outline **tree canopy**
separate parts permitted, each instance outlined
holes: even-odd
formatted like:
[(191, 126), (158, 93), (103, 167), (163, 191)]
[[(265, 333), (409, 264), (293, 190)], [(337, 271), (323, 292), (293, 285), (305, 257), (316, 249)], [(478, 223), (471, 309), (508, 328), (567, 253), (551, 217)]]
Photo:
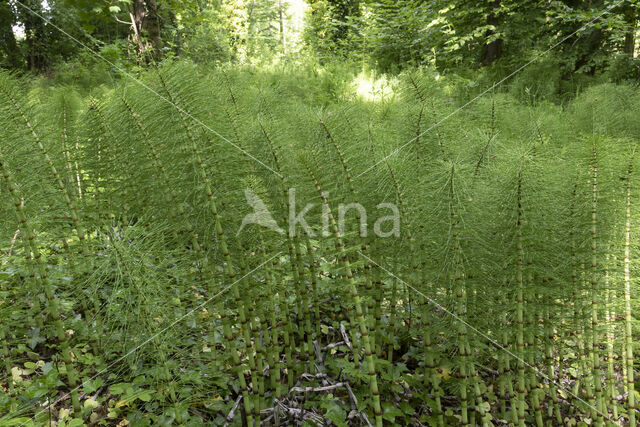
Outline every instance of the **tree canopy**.
[(5, 0), (0, 7), (0, 33), (3, 39), (1, 65), (7, 68), (27, 69), (40, 72), (85, 53), (82, 46), (62, 34), (54, 27), (59, 27), (82, 43), (91, 46), (109, 58), (125, 63), (139, 64), (168, 57), (186, 57), (199, 62), (249, 62), (295, 55), (314, 55), (320, 62), (342, 57), (384, 71), (400, 70), (410, 66), (430, 64), (441, 69), (473, 69), (498, 64), (504, 67), (522, 64), (563, 41), (553, 54), (563, 72), (593, 74), (621, 61), (629, 73), (637, 73), (637, 63), (628, 60), (637, 54), (636, 32), (640, 8), (638, 0), (553, 1), (383, 0), (165, 0), (51, 0), (45, 3), (38, 0)]

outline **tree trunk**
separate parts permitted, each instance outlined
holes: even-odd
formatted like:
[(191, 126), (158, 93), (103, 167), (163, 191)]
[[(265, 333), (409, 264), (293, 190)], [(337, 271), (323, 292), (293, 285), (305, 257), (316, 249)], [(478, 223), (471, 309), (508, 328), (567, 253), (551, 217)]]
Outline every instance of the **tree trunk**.
[(160, 61), (162, 57), (161, 21), (158, 11), (156, 0), (146, 0), (147, 11), (147, 15), (144, 21), (144, 28), (147, 32), (149, 36), (153, 50), (153, 56), (156, 61)]
[(286, 43), (284, 29), (284, 16), (283, 9), (282, 0), (278, 0), (279, 22), (280, 41), (282, 46), (282, 49), (283, 53), (286, 53)]
[[(487, 66), (491, 64), (501, 57), (502, 54), (503, 40), (499, 38), (488, 43), (484, 47), (482, 52), (480, 61), (482, 66)], [(495, 13), (495, 12), (500, 6), (500, 0), (496, 0), (490, 3), (491, 10), (487, 18), (487, 24), (496, 27), (500, 23)], [(489, 30), (485, 36), (488, 38), (495, 33), (493, 30)]]
[(144, 17), (146, 13), (144, 5), (144, 0), (133, 0), (133, 12), (134, 13), (130, 14), (132, 21), (132, 26), (133, 36), (134, 40), (137, 45), (138, 49), (138, 54), (140, 58), (144, 57), (146, 48), (144, 43), (142, 39), (142, 29), (143, 25)]
[(8, 2), (1, 1), (0, 4), (0, 44), (2, 47), (0, 51), (0, 65), (3, 65), (13, 69), (22, 67), (22, 61), (20, 57), (12, 27), (15, 23), (15, 17), (12, 9)]
[[(591, 60), (602, 46), (603, 42), (603, 30), (598, 28), (593, 28), (590, 32), (580, 37), (581, 41), (580, 40), (581, 47), (585, 53), (581, 55), (581, 56), (576, 63), (575, 71), (576, 71), (589, 64)], [(588, 75), (594, 75), (597, 70), (595, 65), (590, 67), (584, 72)]]
[(627, 30), (625, 34), (624, 47), (624, 53), (629, 55), (633, 57), (635, 53), (635, 31), (637, 23), (637, 13), (633, 7), (634, 6), (629, 6), (625, 12), (625, 21), (627, 25)]
[(144, 58), (147, 63), (151, 59), (148, 55), (149, 45), (143, 39), (143, 34), (148, 37), (152, 50), (151, 57), (158, 62), (162, 57), (162, 44), (160, 27), (161, 23), (158, 13), (156, 0), (133, 0), (133, 13), (131, 14), (133, 35), (137, 43), (140, 56)]
[[(174, 50), (176, 56), (181, 56), (183, 44), (182, 33), (181, 31), (176, 31), (175, 33), (173, 42), (175, 46)], [(176, 28), (178, 27), (177, 19), (176, 15), (174, 11), (170, 9), (169, 12), (169, 20), (172, 26)]]
[[(20, 8), (20, 21), (24, 24), (25, 41), (27, 48), (27, 61), (28, 69), (32, 71), (41, 71), (47, 68), (48, 64), (46, 35), (44, 25), (44, 21), (38, 16), (23, 8)], [(40, 0), (30, 0), (22, 2), (33, 11), (40, 15), (43, 14), (42, 4)]]

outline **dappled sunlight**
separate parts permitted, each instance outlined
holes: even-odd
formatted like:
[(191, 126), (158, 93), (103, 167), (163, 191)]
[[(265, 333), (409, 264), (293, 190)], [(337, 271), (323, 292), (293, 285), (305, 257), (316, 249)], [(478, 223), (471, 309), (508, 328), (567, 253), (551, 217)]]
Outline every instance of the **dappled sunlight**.
[(376, 78), (361, 71), (352, 82), (352, 86), (358, 98), (366, 101), (375, 102), (379, 102), (391, 99), (394, 95), (394, 85), (397, 85), (397, 78), (388, 78), (384, 76)]

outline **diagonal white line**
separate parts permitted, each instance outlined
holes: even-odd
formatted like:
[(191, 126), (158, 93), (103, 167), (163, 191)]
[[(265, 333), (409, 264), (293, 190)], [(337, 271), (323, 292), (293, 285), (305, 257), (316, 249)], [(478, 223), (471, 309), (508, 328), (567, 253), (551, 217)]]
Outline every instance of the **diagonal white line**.
[[(212, 301), (217, 297), (229, 290), (233, 286), (254, 272), (258, 270), (282, 253), (280, 250), (278, 253), (262, 263), (205, 301), (174, 321), (169, 325), (164, 328), (124, 355), (117, 359), (106, 367), (101, 370), (97, 373), (57, 399), (35, 414), (32, 419), (36, 417), (61, 401), (66, 400), (71, 394), (73, 392), (84, 386), (87, 382), (92, 380), (109, 370), (113, 366), (121, 361), (165, 332), (173, 327), (178, 323)], [(15, 412), (16, 413), (20, 413), (24, 408)]]
[(503, 346), (483, 332), (479, 330), (454, 313), (441, 305), (436, 301), (423, 293), (373, 260), (362, 252), (358, 251), (359, 254), (391, 276), (397, 279), (430, 302), (432, 304), (457, 320), (487, 340), (499, 349), (504, 351), (517, 360), (529, 367), (539, 375), (556, 385), (559, 389), (563, 390), (595, 411), (606, 418), (612, 420), (610, 416), (601, 412), (595, 407), (580, 397), (565, 388), (556, 381), (534, 366), (528, 363)]
[(545, 51), (541, 53), (533, 59), (521, 66), (510, 74), (494, 84), (471, 100), (452, 112), (420, 134), (413, 138), (403, 145), (393, 151), (385, 157), (353, 178), (356, 179), (377, 167), (380, 163), (384, 162), (389, 158), (395, 155), (406, 147), (414, 142), (427, 133), (470, 105), (474, 103), (480, 98), (500, 85), (557, 47), (565, 42), (576, 34), (585, 29), (603, 16), (610, 12), (614, 8), (626, 1), (622, 0), (609, 6), (605, 11), (588, 22), (580, 28), (558, 42)]
[(175, 108), (180, 112), (187, 116), (224, 141), (240, 151), (245, 155), (258, 163), (281, 178), (283, 177), (276, 171), (254, 156), (213, 129), (162, 95), (117, 65), (105, 58), (85, 44), (55, 24), (45, 17), (25, 5), (19, 0), (14, 0), (16, 4), (27, 10), (27, 11), (43, 20), (56, 29), (90, 52), (95, 56), (101, 59), (116, 69), (147, 90)]

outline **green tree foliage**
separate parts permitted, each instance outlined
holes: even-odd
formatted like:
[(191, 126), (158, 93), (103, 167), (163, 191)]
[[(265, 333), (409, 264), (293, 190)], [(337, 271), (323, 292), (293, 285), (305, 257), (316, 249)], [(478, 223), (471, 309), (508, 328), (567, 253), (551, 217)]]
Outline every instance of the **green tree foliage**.
[(13, 10), (11, 6), (8, 2), (3, 2), (0, 5), (0, 39), (2, 42), (2, 61), (0, 63), (3, 67), (16, 69), (21, 67), (21, 60), (17, 45), (16, 39), (13, 31), (13, 27), (16, 23), (16, 18)]
[(380, 1), (372, 0), (361, 3), (357, 13), (340, 3), (340, 7), (330, 1), (317, 1), (310, 4), (307, 33), (307, 42), (322, 55), (349, 52), (359, 55), (363, 53), (383, 70), (393, 70), (413, 64), (434, 64), (441, 69), (477, 68), (498, 62), (504, 67), (511, 69), (535, 57), (558, 43), (565, 41), (551, 54), (560, 60), (563, 73), (568, 74), (575, 71), (591, 74), (610, 65), (616, 52), (631, 54), (635, 51), (635, 35), (639, 6), (635, 0), (622, 2), (604, 1), (595, 2), (567, 1), (540, 2), (536, 1), (489, 1), (475, 2), (463, 0), (455, 1)]
[[(235, 61), (239, 63), (269, 61), (282, 55), (305, 53), (326, 63), (335, 58), (347, 59), (385, 71), (397, 71), (412, 65), (434, 65), (441, 70), (471, 70), (492, 65), (502, 75), (537, 57), (558, 44), (545, 58), (558, 67), (566, 80), (575, 72), (591, 75), (611, 68), (617, 78), (637, 78), (636, 31), (640, 6), (637, 0), (602, 0), (589, 2), (568, 0), (546, 2), (499, 0), (476, 2), (461, 0), (444, 1), (384, 0), (320, 0), (304, 2), (300, 0), (190, 0), (186, 1), (122, 0), (51, 0), (44, 9), (40, 1), (30, 0), (25, 5), (112, 60), (123, 65), (147, 63), (152, 58), (183, 56), (202, 63)], [(14, 68), (21, 63), (19, 54), (29, 70), (41, 70), (77, 55), (83, 49), (15, 2), (3, 3), (2, 24), (7, 46), (12, 46), (10, 27), (19, 25), (26, 30), (24, 40), (17, 40), (18, 49), (5, 48), (5, 66)], [(306, 2), (304, 28), (297, 27), (294, 21)], [(305, 44), (288, 46), (288, 40), (297, 40), (300, 33)]]
[(321, 0), (309, 2), (306, 18), (305, 39), (309, 45), (320, 58), (328, 59), (333, 55), (348, 56), (350, 52), (362, 50), (362, 37), (361, 32), (364, 27), (361, 17), (361, 2), (357, 0)]

